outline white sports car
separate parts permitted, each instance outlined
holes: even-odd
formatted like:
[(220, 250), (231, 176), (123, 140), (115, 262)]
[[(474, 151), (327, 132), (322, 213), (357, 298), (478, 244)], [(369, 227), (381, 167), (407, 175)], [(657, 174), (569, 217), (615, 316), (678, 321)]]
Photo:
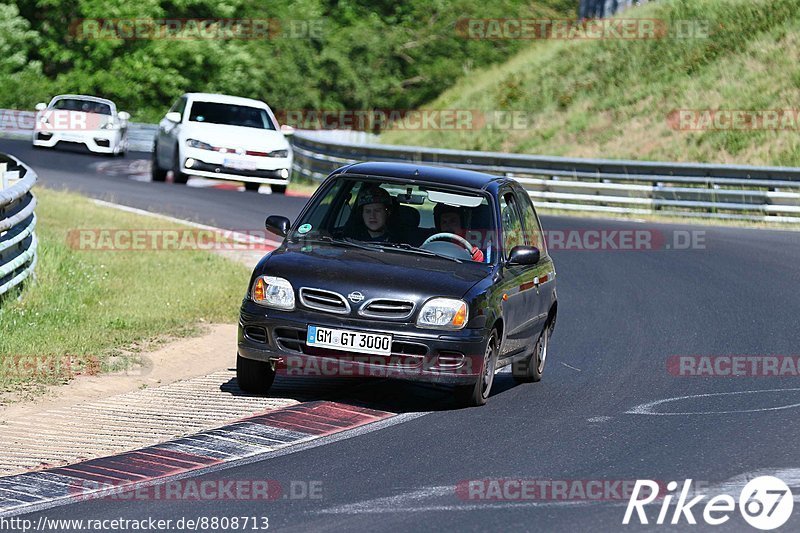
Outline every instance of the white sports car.
[(280, 127), (272, 111), (266, 103), (251, 99), (217, 94), (187, 93), (180, 97), (159, 124), (153, 152), (152, 169), (152, 181), (165, 181), (168, 171), (172, 170), (174, 183), (186, 183), (189, 176), (223, 179), (244, 182), (246, 190), (257, 190), (261, 184), (269, 184), (274, 193), (285, 193), (291, 175), (293, 152), (284, 134), (289, 132), (291, 128)]
[(59, 143), (72, 143), (83, 144), (91, 152), (107, 154), (124, 155), (128, 147), (128, 122), (130, 115), (126, 112), (117, 110), (115, 103), (106, 99), (83, 95), (60, 95), (53, 98), (49, 104), (41, 103), (36, 105), (37, 116), (33, 134), (33, 147), (54, 147)]

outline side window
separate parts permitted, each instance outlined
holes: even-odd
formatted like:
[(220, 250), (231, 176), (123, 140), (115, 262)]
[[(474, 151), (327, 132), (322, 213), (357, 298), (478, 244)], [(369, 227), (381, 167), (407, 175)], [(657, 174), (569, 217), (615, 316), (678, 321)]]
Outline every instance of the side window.
[(534, 207), (529, 195), (524, 191), (517, 191), (517, 194), (521, 208), (526, 245), (538, 247), (543, 257), (547, 255), (546, 244), (540, 224), (536, 215)]
[(500, 199), (501, 220), (504, 248), (504, 254), (507, 259), (511, 249), (516, 246), (524, 244), (523, 231), (516, 199), (513, 193), (505, 192)]
[(170, 112), (177, 112), (183, 115), (185, 110), (187, 101), (186, 97), (180, 97), (175, 103), (170, 110)]

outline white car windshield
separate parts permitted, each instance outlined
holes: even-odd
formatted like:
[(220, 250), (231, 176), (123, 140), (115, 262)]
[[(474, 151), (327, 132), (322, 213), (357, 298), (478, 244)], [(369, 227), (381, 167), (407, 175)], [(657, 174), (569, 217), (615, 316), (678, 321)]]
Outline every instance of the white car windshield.
[(68, 111), (72, 111), (90, 113), (105, 115), (112, 115), (111, 106), (105, 103), (73, 98), (66, 98), (55, 101), (52, 106), (52, 109)]
[(276, 129), (269, 117), (266, 110), (249, 106), (197, 101), (192, 104), (188, 121), (196, 122), (209, 123), (272, 130)]

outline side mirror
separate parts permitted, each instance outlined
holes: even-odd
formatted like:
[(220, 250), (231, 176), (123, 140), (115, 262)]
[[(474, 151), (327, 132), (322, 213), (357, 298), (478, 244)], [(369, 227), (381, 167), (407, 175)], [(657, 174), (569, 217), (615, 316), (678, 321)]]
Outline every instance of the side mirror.
[(276, 215), (270, 215), (265, 222), (266, 229), (272, 233), (281, 237), (285, 237), (288, 233), (290, 225), (289, 219), (285, 217)]
[(538, 248), (531, 246), (516, 246), (511, 250), (507, 264), (512, 265), (534, 265), (538, 263), (540, 259), (540, 251)]
[(42, 102), (35, 104), (35, 110), (40, 112), (46, 110), (47, 106), (47, 104), (45, 103), (40, 103)]
[(180, 123), (182, 118), (181, 114), (177, 112), (168, 112), (165, 116), (166, 119), (172, 122), (176, 123)]
[(124, 111), (120, 111), (118, 114), (118, 116), (119, 120), (124, 122), (129, 120), (130, 119), (130, 115), (129, 113)]
[(294, 134), (295, 132), (295, 128), (289, 125), (284, 124), (280, 126), (280, 131), (286, 136), (290, 136)]

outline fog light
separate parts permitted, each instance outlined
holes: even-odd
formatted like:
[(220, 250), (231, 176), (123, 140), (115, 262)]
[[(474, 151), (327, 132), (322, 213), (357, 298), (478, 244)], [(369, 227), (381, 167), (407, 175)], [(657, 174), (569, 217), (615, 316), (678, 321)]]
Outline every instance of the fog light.
[(191, 168), (194, 166), (195, 162), (196, 161), (192, 158), (187, 158), (185, 162), (185, 167), (187, 168)]
[(287, 169), (281, 169), (280, 172), (280, 177), (284, 179), (287, 179), (289, 175), (289, 173)]

